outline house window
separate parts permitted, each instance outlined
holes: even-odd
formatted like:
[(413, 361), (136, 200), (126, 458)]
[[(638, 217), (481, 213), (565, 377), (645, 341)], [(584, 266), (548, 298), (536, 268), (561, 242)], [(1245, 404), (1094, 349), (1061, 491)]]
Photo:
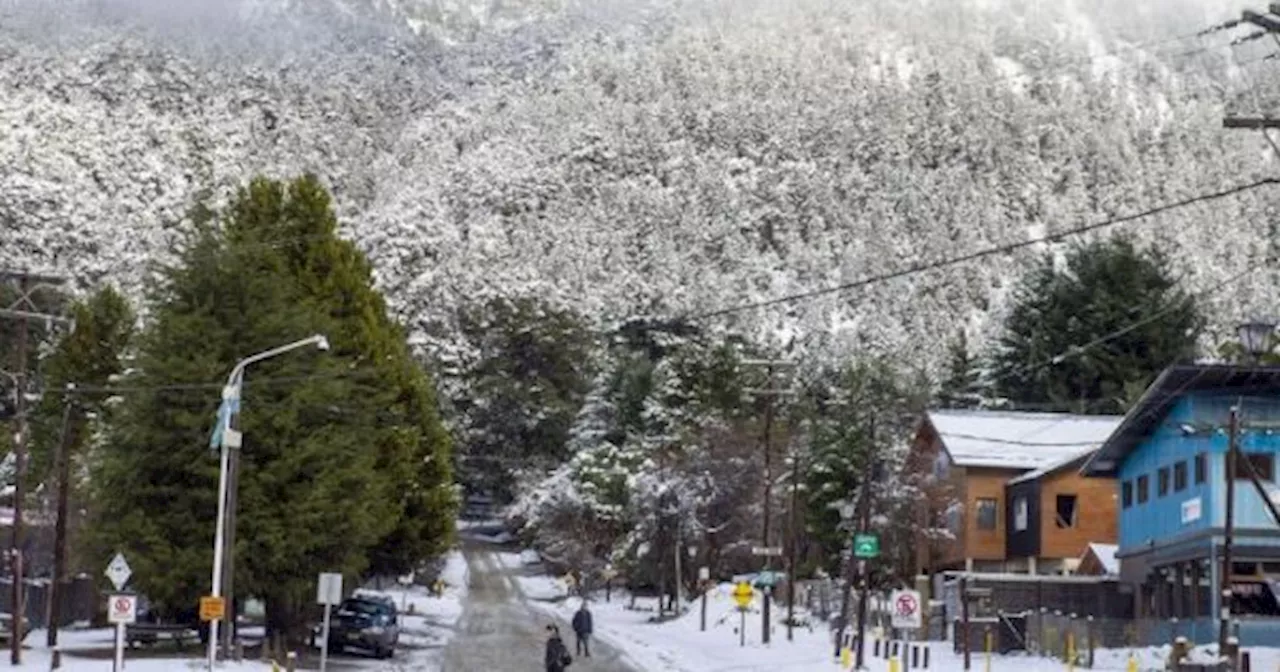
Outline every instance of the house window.
[(954, 535), (958, 536), (961, 532), (963, 517), (962, 506), (958, 503), (954, 503), (946, 509), (946, 521), (947, 529)]
[(939, 452), (933, 464), (933, 475), (935, 479), (941, 481), (947, 478), (949, 471), (949, 458), (945, 452)]
[(1123, 508), (1130, 508), (1133, 503), (1133, 485), (1132, 481), (1124, 481), (1122, 484), (1122, 504)]
[(1142, 475), (1137, 478), (1137, 504), (1143, 504), (1147, 502), (1149, 498), (1149, 477), (1146, 475)]
[(1059, 494), (1056, 498), (1056, 523), (1057, 527), (1062, 529), (1075, 528), (1077, 519), (1077, 496), (1070, 494)]
[(1158, 496), (1162, 497), (1167, 495), (1169, 493), (1170, 485), (1170, 469), (1167, 467), (1163, 467), (1158, 470), (1158, 481), (1157, 488)]
[(995, 530), (997, 526), (997, 500), (992, 498), (979, 498), (976, 502), (977, 525), (979, 530)]
[(1014, 527), (1015, 531), (1023, 531), (1027, 530), (1029, 511), (1028, 499), (1024, 496), (1020, 496), (1015, 500), (1014, 511)]
[(1194, 474), (1195, 484), (1199, 485), (1205, 483), (1207, 479), (1207, 455), (1203, 453), (1195, 455), (1194, 468)]
[(1178, 461), (1173, 468), (1173, 488), (1174, 492), (1180, 492), (1186, 489), (1188, 485), (1187, 480), (1187, 465), (1185, 461)]
[[(1262, 481), (1271, 482), (1274, 478), (1274, 455), (1267, 453), (1237, 453), (1237, 455), (1241, 455), (1252, 465), (1254, 470)], [(1249, 473), (1243, 463), (1238, 462), (1236, 466), (1236, 478), (1239, 480), (1245, 480), (1249, 479)]]

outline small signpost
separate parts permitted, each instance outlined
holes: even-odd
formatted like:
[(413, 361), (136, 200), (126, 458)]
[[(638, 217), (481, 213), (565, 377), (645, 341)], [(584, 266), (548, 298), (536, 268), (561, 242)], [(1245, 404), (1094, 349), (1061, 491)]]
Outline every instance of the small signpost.
[(701, 602), (700, 631), (706, 631), (707, 595), (710, 589), (710, 572), (708, 567), (703, 566), (698, 569), (698, 578), (701, 590)]
[(136, 622), (137, 612), (137, 596), (130, 594), (114, 594), (109, 597), (108, 608), (108, 621), (116, 626), (115, 641), (115, 651), (113, 665), (113, 671), (118, 672), (123, 671), (123, 655), (125, 639), (126, 625)]
[(217, 596), (202, 596), (199, 602), (199, 617), (202, 622), (219, 621), (225, 617), (225, 601), (223, 597)]
[[(136, 622), (136, 596), (125, 594), (114, 594), (109, 597), (108, 608), (108, 621), (116, 625), (115, 650), (113, 662), (113, 670), (121, 672), (123, 668), (123, 655), (126, 624)], [(117, 552), (103, 573), (112, 583), (116, 591), (122, 591), (133, 573), (123, 554)]]
[(879, 541), (877, 536), (873, 534), (857, 534), (854, 538), (854, 557), (861, 559), (873, 559), (879, 556)]
[(752, 601), (754, 592), (750, 584), (745, 581), (741, 581), (735, 585), (732, 596), (738, 607), (740, 614), (740, 646), (745, 647), (745, 620), (748, 607)]
[(327, 667), (327, 656), (329, 647), (330, 625), (332, 607), (341, 603), (343, 578), (341, 573), (320, 573), (318, 578), (317, 591), (317, 603), (324, 606), (321, 649), (320, 671), (324, 672)]
[(407, 600), (409, 588), (413, 583), (415, 579), (415, 572), (411, 572), (408, 574), (397, 577), (397, 582), (403, 587), (402, 611), (408, 612), (408, 604)]
[(912, 590), (899, 590), (892, 593), (890, 598), (891, 610), (891, 627), (896, 629), (913, 630), (921, 628), (923, 623), (920, 592)]
[(753, 556), (760, 556), (775, 557), (783, 555), (783, 549), (780, 547), (765, 547), (755, 546), (757, 547), (752, 547), (751, 552)]

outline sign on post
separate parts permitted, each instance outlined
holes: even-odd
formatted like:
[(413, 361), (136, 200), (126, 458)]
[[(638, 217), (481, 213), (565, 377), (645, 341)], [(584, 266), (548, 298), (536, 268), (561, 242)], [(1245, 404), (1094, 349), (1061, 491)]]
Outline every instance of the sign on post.
[(912, 630), (921, 628), (923, 623), (921, 595), (918, 591), (910, 590), (899, 590), (892, 593), (890, 598), (891, 616), (891, 627), (898, 629), (905, 629)]
[(322, 633), (320, 668), (321, 672), (325, 671), (327, 667), (327, 657), (329, 645), (331, 613), (332, 607), (341, 603), (342, 599), (342, 588), (343, 578), (341, 573), (321, 573), (318, 578), (317, 589), (317, 603), (324, 606)]
[(104, 572), (105, 576), (110, 580), (117, 591), (122, 590), (131, 576), (131, 569), (125, 558), (121, 553), (117, 553), (109, 564)]
[(199, 602), (199, 617), (202, 622), (219, 621), (225, 618), (225, 599), (219, 596), (202, 596)]
[(757, 547), (752, 547), (751, 552), (753, 556), (781, 556), (784, 550), (780, 547), (765, 547), (755, 546)]
[(854, 557), (862, 559), (871, 559), (879, 556), (879, 541), (877, 536), (873, 534), (857, 534), (854, 538)]
[(751, 603), (754, 591), (749, 583), (742, 581), (735, 585), (732, 596), (738, 606), (741, 618), (740, 623), (740, 646), (745, 647), (745, 617), (748, 607)]
[(125, 594), (114, 594), (108, 597), (107, 617), (109, 622), (116, 626), (113, 668), (116, 672), (121, 672), (123, 668), (123, 656), (126, 626), (137, 621), (137, 595)]

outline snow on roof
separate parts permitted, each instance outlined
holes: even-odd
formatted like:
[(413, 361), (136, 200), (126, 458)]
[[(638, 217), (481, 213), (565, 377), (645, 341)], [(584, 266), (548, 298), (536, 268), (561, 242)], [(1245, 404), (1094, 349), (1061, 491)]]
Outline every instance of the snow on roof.
[(1118, 548), (1118, 546), (1114, 544), (1090, 543), (1088, 547), (1089, 552), (1092, 552), (1099, 561), (1107, 575), (1119, 575), (1120, 563), (1116, 556)]
[(1075, 462), (1083, 459), (1095, 452), (1096, 448), (1092, 447), (1075, 454), (1024, 474), (1008, 481), (1008, 485), (1013, 485), (1038, 479), (1057, 471)]
[(1061, 465), (1097, 448), (1110, 436), (1123, 420), (1123, 416), (1092, 416), (1056, 413), (1034, 413), (1003, 411), (958, 410), (934, 410), (928, 412), (928, 419), (937, 432), (953, 463), (958, 466), (1034, 470)]

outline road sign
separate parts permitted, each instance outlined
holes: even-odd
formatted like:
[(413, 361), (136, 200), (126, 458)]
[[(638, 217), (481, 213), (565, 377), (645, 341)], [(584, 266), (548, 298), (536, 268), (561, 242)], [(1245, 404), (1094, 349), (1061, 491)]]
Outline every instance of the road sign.
[(199, 617), (202, 622), (221, 620), (225, 618), (225, 599), (222, 597), (210, 596), (202, 596), (199, 602)]
[(114, 586), (116, 590), (122, 590), (131, 576), (131, 569), (125, 558), (121, 553), (117, 553), (107, 567), (104, 573)]
[(873, 534), (857, 534), (854, 538), (854, 556), (857, 558), (875, 558), (879, 556), (879, 541), (877, 536)]
[(917, 629), (922, 627), (923, 623), (920, 592), (912, 590), (901, 590), (892, 592), (890, 600), (891, 610), (891, 627), (901, 629)]
[(744, 581), (736, 584), (732, 594), (732, 596), (739, 608), (745, 610), (752, 600), (754, 591), (749, 583)]
[(698, 577), (699, 581), (710, 581), (710, 576), (709, 567), (703, 566), (698, 569)]
[(342, 591), (343, 576), (339, 573), (320, 573), (318, 579), (316, 604), (329, 606), (341, 604), (342, 599)]
[(115, 624), (130, 624), (136, 622), (137, 612), (137, 595), (119, 594), (109, 596), (108, 611), (108, 622)]
[(755, 546), (757, 547), (752, 547), (751, 552), (753, 556), (781, 556), (784, 550), (780, 547), (763, 547)]

